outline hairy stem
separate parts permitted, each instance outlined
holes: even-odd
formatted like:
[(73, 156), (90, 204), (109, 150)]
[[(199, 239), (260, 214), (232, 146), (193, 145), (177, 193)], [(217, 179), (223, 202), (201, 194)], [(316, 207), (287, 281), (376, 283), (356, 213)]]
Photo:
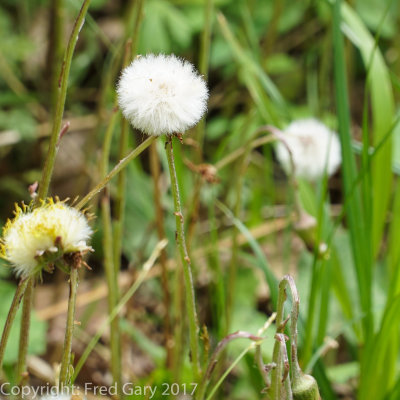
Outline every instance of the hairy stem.
[(177, 243), (180, 254), (183, 269), (185, 284), (186, 304), (189, 323), (190, 346), (191, 352), (191, 359), (193, 367), (193, 371), (195, 380), (198, 381), (199, 377), (199, 352), (198, 335), (199, 329), (196, 310), (194, 289), (190, 258), (187, 251), (184, 230), (184, 220), (181, 208), (181, 203), (179, 190), (175, 167), (173, 149), (173, 138), (168, 136), (166, 144), (166, 150), (168, 162), (171, 181), (171, 189), (173, 197), (176, 225)]
[(84, 0), (84, 1), (74, 25), (68, 44), (64, 57), (59, 80), (59, 89), (55, 113), (48, 151), (39, 188), (38, 197), (40, 199), (44, 199), (47, 195), (58, 149), (59, 135), (61, 129), (66, 97), (68, 81), (72, 58), (79, 35), (79, 33), (84, 23), (85, 17), (90, 4), (90, 0)]
[[(171, 344), (172, 337), (171, 333), (170, 312), (170, 294), (168, 281), (167, 260), (167, 253), (165, 249), (163, 249), (160, 254), (161, 274), (161, 280), (165, 307), (164, 324), (165, 345), (167, 354), (166, 361), (167, 367), (172, 367), (173, 363), (173, 354)], [(156, 224), (159, 240), (165, 239), (165, 232), (161, 200), (160, 179), (160, 170), (159, 159), (158, 157), (156, 143), (153, 143), (150, 147), (150, 168), (153, 180), (154, 194), (154, 199), (156, 218)]]
[(76, 298), (78, 283), (78, 268), (74, 266), (71, 267), (69, 283), (70, 283), (70, 288), (68, 304), (67, 318), (63, 352), (62, 356), (59, 380), (59, 388), (61, 389), (65, 386), (69, 384), (70, 376), (69, 377), (71, 358), (71, 353), (73, 336), (75, 320), (75, 310)]

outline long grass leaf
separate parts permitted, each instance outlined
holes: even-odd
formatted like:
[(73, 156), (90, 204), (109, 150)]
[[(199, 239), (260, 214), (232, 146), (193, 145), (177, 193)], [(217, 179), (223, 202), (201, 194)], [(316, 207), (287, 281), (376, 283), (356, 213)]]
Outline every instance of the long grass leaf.
[(266, 280), (270, 290), (271, 299), (274, 307), (275, 308), (277, 304), (278, 292), (278, 281), (271, 269), (265, 256), (262, 249), (258, 243), (254, 238), (249, 230), (240, 220), (236, 218), (230, 210), (224, 204), (217, 200), (216, 204), (241, 232), (245, 236), (257, 259), (259, 268), (264, 272)]
[[(374, 146), (381, 140), (390, 127), (394, 118), (394, 99), (389, 72), (380, 50), (376, 48), (375, 40), (371, 34), (367, 29), (360, 18), (353, 9), (344, 2), (341, 9), (343, 21), (342, 29), (345, 34), (360, 51), (363, 60), (365, 65), (370, 68), (369, 72), (371, 95), (371, 106), (373, 126), (373, 135), (372, 142)], [(392, 175), (391, 170), (392, 151), (390, 138), (385, 144), (379, 155), (376, 156), (372, 163), (372, 197), (373, 201), (372, 208), (372, 246), (373, 254), (377, 255), (380, 245), (388, 209), (391, 190)]]
[(354, 156), (352, 150), (352, 140), (350, 132), (350, 118), (345, 66), (343, 38), (341, 31), (341, 1), (337, 0), (333, 7), (333, 32), (334, 54), (334, 63), (336, 98), (339, 127), (339, 132), (342, 150), (342, 160), (343, 182), (345, 197), (352, 196), (347, 203), (346, 214), (349, 226), (353, 255), (358, 283), (359, 294), (362, 310), (365, 316), (363, 323), (363, 330), (366, 338), (373, 332), (373, 320), (371, 310), (371, 260), (367, 252), (370, 248), (369, 239), (369, 232), (366, 231), (365, 223), (363, 218), (361, 198), (359, 188), (354, 189), (353, 185), (356, 180), (357, 172)]

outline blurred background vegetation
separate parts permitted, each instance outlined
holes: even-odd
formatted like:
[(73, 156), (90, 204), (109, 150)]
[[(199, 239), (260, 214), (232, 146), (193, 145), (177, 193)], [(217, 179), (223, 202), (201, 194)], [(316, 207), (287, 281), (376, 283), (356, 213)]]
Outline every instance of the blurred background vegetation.
[[(196, 167), (204, 163), (216, 165), (228, 155), (252, 142), (257, 128), (268, 123), (282, 129), (293, 119), (312, 116), (320, 119), (334, 130), (340, 129), (335, 98), (340, 90), (334, 78), (334, 40), (332, 2), (319, 0), (215, 0), (209, 18), (206, 13), (206, 0), (145, 0), (138, 38), (137, 53), (174, 53), (200, 66), (206, 53), (201, 45), (204, 29), (211, 20), (209, 62), (205, 61), (210, 91), (209, 108), (202, 137), (203, 125), (186, 135), (177, 162), (195, 277), (200, 324), (206, 324), (211, 348), (223, 337), (225, 325), (223, 307), (233, 289), (233, 309), (230, 331), (241, 329), (256, 333), (273, 310), (268, 286), (263, 272), (267, 266), (278, 278), (289, 272), (295, 276), (301, 300), (300, 350), (304, 367), (314, 371), (324, 399), (355, 398), (358, 389), (366, 395), (375, 378), (380, 390), (359, 399), (400, 399), (398, 317), (390, 307), (398, 304), (400, 207), (398, 179), (400, 168), (400, 128), (393, 124), (398, 113), (400, 80), (400, 4), (389, 0), (352, 0), (342, 10), (342, 31), (346, 38), (344, 52), (351, 120), (352, 148), (360, 172), (365, 167), (362, 148), (377, 146), (383, 138), (384, 159), (373, 158), (372, 182), (365, 186), (375, 204), (368, 208), (363, 193), (360, 208), (374, 212), (367, 231), (374, 254), (370, 254), (372, 310), (376, 323), (369, 343), (385, 334), (392, 342), (382, 344), (381, 354), (366, 360), (376, 366), (376, 371), (360, 371), (360, 351), (366, 343), (359, 324), (364, 312), (358, 293), (359, 282), (352, 239), (357, 230), (344, 219), (335, 224), (348, 198), (343, 191), (341, 171), (325, 183), (298, 182), (303, 206), (318, 219), (320, 239), (328, 242), (331, 257), (324, 261), (308, 250), (293, 228), (293, 190), (276, 160), (270, 143), (246, 153), (224, 168), (217, 169), (218, 182), (202, 181)], [(16, 201), (30, 202), (28, 186), (39, 180), (46, 151), (62, 58), (75, 17), (81, 5), (81, 0), (2, 0), (0, 10), (0, 223), (10, 217)], [(99, 162), (106, 128), (114, 111), (115, 87), (121, 68), (125, 42), (136, 31), (135, 0), (93, 0), (72, 61), (64, 119), (72, 124), (61, 142), (50, 191), (61, 198), (83, 196), (100, 178)], [(186, 355), (181, 361), (187, 367), (172, 372), (165, 368), (162, 328), (165, 311), (159, 274), (155, 273), (140, 289), (124, 311), (122, 320), (125, 378), (145, 384), (174, 380), (178, 371), (182, 382), (190, 381), (190, 369)], [(126, 287), (157, 243), (156, 218), (148, 153), (127, 167), (127, 195), (122, 252), (121, 287)], [(60, 303), (66, 294), (65, 278), (56, 274), (44, 276), (44, 284), (38, 287), (30, 350), (46, 362), (50, 372), (44, 376), (34, 372), (39, 360), (30, 361), (33, 384), (51, 378), (51, 367), (61, 354), (64, 308), (50, 308)], [(94, 254), (88, 259), (93, 271), (86, 273), (79, 290), (83, 293), (103, 293), (78, 308), (81, 324), (73, 348), (78, 356), (105, 316), (103, 275), (102, 222), (100, 214), (95, 221)], [(219, 396), (232, 399), (260, 399), (263, 383), (250, 353), (232, 373)], [(106, 334), (76, 382), (110, 383)], [(172, 199), (168, 190), (168, 174), (161, 173), (161, 188), (169, 256), (173, 259), (175, 230)], [(179, 279), (171, 272), (169, 285), (173, 300), (173, 326), (185, 333)], [(13, 296), (13, 280), (6, 265), (2, 265), (0, 326)], [(119, 117), (111, 147), (110, 165), (119, 161)], [(7, 355), (7, 379), (12, 380), (12, 365), (16, 358), (16, 340), (11, 340)], [(235, 262), (239, 270), (235, 288), (229, 286), (229, 265)], [(224, 362), (238, 355), (246, 344), (233, 343)], [(133, 148), (143, 140), (143, 134), (131, 131), (128, 146)], [(237, 229), (241, 221), (251, 233), (251, 244)], [(266, 359), (272, 355), (272, 333), (263, 348)], [(163, 171), (167, 171), (161, 140), (158, 146)], [(115, 182), (110, 187), (112, 205), (116, 195)], [(371, 54), (379, 54), (379, 62), (370, 64)], [(219, 203), (226, 205), (235, 216), (225, 213)], [(199, 200), (199, 210), (192, 206)], [(91, 211), (97, 213), (96, 201)]]

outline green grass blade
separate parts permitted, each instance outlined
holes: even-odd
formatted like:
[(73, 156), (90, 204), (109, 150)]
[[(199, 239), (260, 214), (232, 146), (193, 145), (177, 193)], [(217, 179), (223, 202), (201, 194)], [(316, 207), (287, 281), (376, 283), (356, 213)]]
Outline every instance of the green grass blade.
[[(344, 3), (341, 9), (343, 21), (342, 29), (345, 34), (360, 51), (363, 60), (365, 65), (370, 68), (369, 74), (371, 94), (371, 105), (373, 128), (372, 144), (376, 146), (384, 136), (390, 127), (394, 118), (394, 101), (389, 72), (385, 64), (382, 54), (376, 46), (375, 40), (356, 13), (351, 7)], [(376, 256), (379, 250), (388, 209), (391, 190), (392, 175), (391, 170), (392, 150), (390, 138), (385, 144), (379, 155), (376, 156), (372, 163), (372, 196), (373, 200), (372, 209), (372, 244), (373, 254)]]
[(362, 361), (360, 382), (358, 398), (364, 400), (379, 400), (384, 399), (388, 389), (390, 378), (389, 371), (379, 366), (384, 366), (388, 351), (391, 349), (391, 338), (393, 334), (398, 334), (398, 328), (400, 321), (400, 294), (392, 300), (389, 300), (382, 320), (381, 328), (367, 347), (364, 352), (364, 357)]
[(217, 200), (216, 204), (224, 213), (234, 224), (246, 238), (256, 257), (258, 261), (258, 265), (260, 269), (264, 272), (266, 280), (270, 290), (271, 298), (274, 308), (276, 308), (278, 295), (278, 281), (271, 269), (265, 256), (260, 246), (246, 226), (242, 222), (236, 218), (230, 210), (224, 204)]
[(369, 234), (366, 229), (362, 211), (362, 203), (359, 188), (354, 189), (353, 185), (356, 180), (357, 172), (354, 156), (352, 150), (352, 140), (350, 132), (350, 118), (345, 66), (343, 38), (341, 31), (341, 1), (337, 0), (333, 7), (333, 32), (334, 54), (334, 63), (336, 98), (339, 127), (339, 133), (342, 150), (342, 162), (343, 182), (345, 198), (351, 196), (346, 208), (346, 214), (349, 226), (353, 255), (358, 283), (359, 294), (362, 310), (365, 316), (363, 320), (363, 330), (366, 339), (373, 331), (373, 319), (371, 311), (371, 271), (372, 269), (371, 260), (367, 252), (371, 247), (369, 241)]
[[(277, 123), (280, 119), (277, 117), (278, 111), (281, 117), (289, 118), (289, 110), (283, 97), (274, 83), (264, 71), (258, 62), (252, 58), (252, 55), (243, 48), (238, 40), (234, 35), (228, 23), (223, 14), (219, 13), (218, 20), (222, 34), (230, 47), (236, 61), (242, 70), (244, 81), (247, 87), (259, 108), (260, 113), (265, 119), (265, 111), (268, 111), (267, 122)], [(264, 98), (263, 103), (260, 103), (259, 97)]]

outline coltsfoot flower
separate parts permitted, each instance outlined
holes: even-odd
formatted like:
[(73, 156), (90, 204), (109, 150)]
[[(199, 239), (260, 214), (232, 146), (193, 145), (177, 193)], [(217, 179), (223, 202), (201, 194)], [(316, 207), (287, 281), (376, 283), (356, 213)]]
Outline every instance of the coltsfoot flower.
[(3, 229), (3, 237), (1, 241), (1, 256), (13, 266), (17, 275), (24, 278), (35, 274), (47, 267), (51, 268), (55, 263), (63, 261), (67, 264), (71, 261), (71, 257), (76, 254), (81, 255), (93, 249), (86, 244), (92, 233), (85, 215), (76, 209), (60, 201), (49, 198), (39, 207), (32, 209), (23, 203), (22, 206), (16, 205), (15, 217), (7, 222)]
[(315, 119), (303, 119), (292, 122), (283, 132), (283, 139), (285, 143), (279, 142), (276, 147), (276, 152), (278, 160), (287, 174), (291, 172), (291, 161), (287, 146), (290, 150), (292, 155), (295, 172), (296, 177), (301, 177), (313, 181), (323, 177), (325, 170), (328, 176), (333, 175), (341, 164), (341, 152), (340, 143), (337, 134), (330, 130), (322, 123)]
[(158, 55), (151, 54), (137, 57), (128, 67), (123, 70), (117, 89), (119, 105), (125, 118), (136, 128), (149, 135), (158, 136), (164, 134), (182, 133), (197, 124), (207, 109), (208, 90), (205, 81), (196, 71), (193, 65), (189, 62), (172, 55)]

